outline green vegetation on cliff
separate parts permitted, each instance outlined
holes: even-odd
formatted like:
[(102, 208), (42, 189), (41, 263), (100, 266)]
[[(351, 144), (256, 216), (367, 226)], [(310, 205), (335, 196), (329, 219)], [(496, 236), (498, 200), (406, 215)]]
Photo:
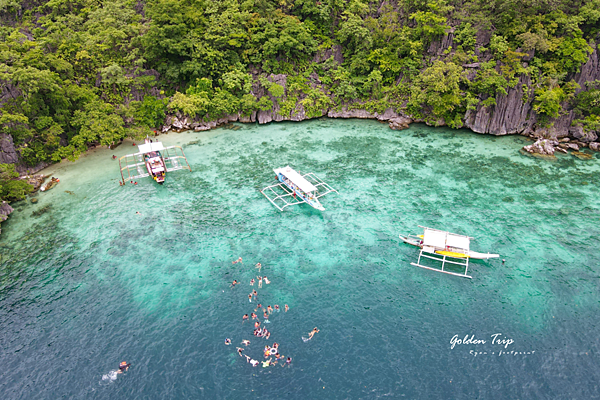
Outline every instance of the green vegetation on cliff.
[[(400, 0), (384, 1), (338, 0), (104, 0), (34, 0), (26, 2), (0, 1), (0, 134), (11, 134), (24, 164), (30, 166), (65, 158), (74, 159), (92, 144), (113, 145), (125, 137), (141, 137), (163, 124), (167, 113), (177, 113), (198, 119), (208, 120), (239, 113), (245, 117), (258, 110), (271, 110), (277, 101), (279, 113), (288, 116), (301, 104), (307, 117), (322, 116), (322, 110), (343, 105), (378, 111), (391, 107), (431, 123), (462, 127), (466, 110), (495, 105), (496, 97), (519, 84), (520, 77), (528, 76), (534, 88), (526, 90), (541, 124), (551, 125), (569, 103), (577, 113), (577, 122), (587, 129), (598, 129), (600, 123), (599, 82), (592, 82), (578, 95), (572, 77), (592, 53), (600, 27), (600, 0)], [(269, 78), (273, 74), (286, 74), (286, 87)]]

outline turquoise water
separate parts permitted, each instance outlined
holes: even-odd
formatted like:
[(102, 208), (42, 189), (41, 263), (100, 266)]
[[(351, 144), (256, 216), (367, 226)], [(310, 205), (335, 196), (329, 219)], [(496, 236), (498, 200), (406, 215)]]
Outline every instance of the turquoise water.
[[(14, 203), (16, 211), (2, 226), (0, 246), (0, 396), (7, 399), (210, 398), (382, 398), (599, 398), (599, 342), (596, 331), (599, 314), (600, 242), (599, 158), (583, 161), (564, 155), (553, 162), (524, 157), (518, 150), (528, 142), (522, 137), (492, 137), (419, 125), (398, 132), (374, 121), (322, 119), (300, 123), (285, 123), (163, 135), (163, 143), (182, 145), (193, 170), (170, 173), (163, 187), (143, 178), (138, 185), (118, 186), (118, 164), (110, 158), (135, 151), (129, 142), (112, 151), (95, 149), (75, 163), (62, 163), (47, 170), (62, 181), (54, 190), (38, 194), (39, 203)], [(473, 236), (472, 249), (500, 253), (501, 259), (471, 262), (472, 281), (410, 266), (419, 256), (416, 248), (399, 242), (398, 233), (418, 233), (418, 224)], [(279, 212), (259, 192), (274, 181), (273, 169), (288, 164), (303, 172), (314, 172), (340, 192), (323, 197), (324, 213), (302, 204)], [(255, 288), (263, 305), (288, 304), (291, 311), (274, 313), (266, 326), (272, 333), (270, 340), (253, 337), (251, 324), (240, 318), (257, 306), (246, 297)], [(252, 368), (234, 349), (245, 338), (252, 342), (243, 352), (262, 362), (263, 346), (278, 341), (281, 353), (294, 359), (289, 367)], [(248, 284), (259, 261), (272, 283), (259, 289)], [(450, 344), (453, 336), (486, 340), (486, 344)], [(124, 359), (133, 365), (124, 375), (111, 374)], [(490, 342), (492, 334), (514, 341), (507, 348)], [(321, 330), (310, 342), (301, 340), (315, 325)], [(527, 353), (497, 355), (499, 350)], [(224, 346), (224, 338), (231, 338), (234, 345)], [(230, 289), (234, 278), (243, 283)], [(244, 263), (231, 264), (240, 256)]]

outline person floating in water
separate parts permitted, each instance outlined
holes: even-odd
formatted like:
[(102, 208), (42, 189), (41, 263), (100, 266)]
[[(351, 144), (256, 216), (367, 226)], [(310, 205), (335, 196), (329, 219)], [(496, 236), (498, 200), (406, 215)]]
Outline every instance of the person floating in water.
[(279, 312), (280, 310), (278, 305), (276, 304), (274, 307), (275, 311)]
[(262, 288), (262, 277), (260, 276), (256, 277), (258, 278), (258, 288)]
[(239, 257), (237, 260), (232, 262), (232, 264), (241, 263), (242, 261), (242, 257)]
[(249, 301), (250, 303), (252, 300), (252, 294), (250, 294), (248, 295)]
[(259, 361), (252, 359), (251, 358), (250, 362), (253, 367), (256, 367), (259, 363)]
[(314, 335), (315, 334), (319, 332), (319, 331), (317, 327), (315, 327), (310, 333), (309, 331), (308, 337), (309, 341)]
[(126, 362), (127, 361), (124, 361), (120, 363), (118, 373), (122, 373), (128, 370), (128, 369), (131, 364)]
[(285, 311), (286, 313), (289, 309), (289, 307), (286, 303), (285, 305)]
[(249, 315), (248, 314), (244, 314), (243, 317), (243, 321), (245, 321), (249, 319)]
[(244, 356), (243, 355), (242, 353), (244, 349), (239, 347), (236, 347), (236, 349), (240, 357)]
[(233, 287), (231, 288), (235, 287), (236, 284), (238, 284), (238, 281), (236, 280), (235, 279), (232, 283), (231, 287)]
[(268, 305), (267, 310), (270, 315), (273, 311), (272, 307), (270, 306), (272, 305)]
[(252, 278), (250, 282), (250, 285), (253, 286), (255, 282), (254, 278)]
[(261, 263), (257, 263), (255, 267), (258, 269), (258, 270), (260, 274), (261, 270), (262, 267)]
[(229, 345), (231, 344), (231, 340), (228, 338), (226, 338), (225, 341), (225, 345)]
[(266, 361), (263, 361), (262, 363), (262, 367), (265, 368), (269, 366), (270, 366), (270, 365), (272, 358), (270, 358)]
[(116, 155), (112, 155), (112, 158), (113, 160), (117, 158), (117, 156)]
[(243, 340), (241, 343), (246, 346), (248, 346), (250, 343), (250, 341), (248, 340)]
[(251, 316), (253, 320), (256, 319), (257, 319), (257, 315), (255, 313), (251, 313)]
[[(255, 298), (256, 298), (258, 293), (257, 293), (256, 289), (255, 291), (254, 289), (252, 293)], [(260, 308), (260, 305), (259, 306)]]
[(272, 283), (268, 280), (267, 276), (264, 276), (263, 279), (265, 283), (265, 284), (269, 284)]

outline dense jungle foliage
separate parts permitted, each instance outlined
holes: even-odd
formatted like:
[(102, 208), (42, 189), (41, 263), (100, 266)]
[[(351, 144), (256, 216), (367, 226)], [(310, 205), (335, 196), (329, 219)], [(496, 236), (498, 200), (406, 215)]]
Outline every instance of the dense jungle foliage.
[[(590, 129), (600, 129), (600, 82), (590, 82), (584, 92), (574, 97), (576, 86), (570, 78), (591, 55), (600, 27), (600, 0), (318, 0), (0, 0), (0, 133), (10, 133), (25, 165), (75, 158), (93, 144), (111, 145), (126, 137), (141, 137), (162, 124), (167, 114), (176, 112), (207, 120), (238, 112), (247, 115), (254, 110), (269, 110), (277, 100), (282, 113), (290, 113), (301, 101), (308, 116), (320, 115), (320, 110), (344, 105), (382, 111), (390, 106), (431, 122), (460, 128), (466, 110), (480, 104), (495, 105), (495, 96), (518, 84), (521, 75), (528, 75), (533, 83), (534, 109), (548, 125), (563, 112), (564, 104), (570, 104), (578, 113), (578, 123)], [(439, 57), (428, 51), (432, 43), (439, 42), (451, 32), (454, 44)], [(286, 88), (267, 78), (272, 74), (287, 74)], [(475, 75), (468, 78), (467, 64), (480, 63)]]

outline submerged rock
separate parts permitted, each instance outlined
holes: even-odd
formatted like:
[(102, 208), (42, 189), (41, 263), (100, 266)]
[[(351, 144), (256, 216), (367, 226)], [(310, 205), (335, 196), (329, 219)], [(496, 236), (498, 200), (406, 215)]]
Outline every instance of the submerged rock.
[(47, 206), (40, 208), (40, 209), (33, 212), (32, 212), (31, 216), (34, 217), (38, 217), (50, 210), (51, 206), (52, 205), (47, 205)]
[(577, 151), (575, 151), (571, 152), (572, 155), (582, 160), (589, 160), (593, 158), (593, 155), (591, 154), (586, 153)]

